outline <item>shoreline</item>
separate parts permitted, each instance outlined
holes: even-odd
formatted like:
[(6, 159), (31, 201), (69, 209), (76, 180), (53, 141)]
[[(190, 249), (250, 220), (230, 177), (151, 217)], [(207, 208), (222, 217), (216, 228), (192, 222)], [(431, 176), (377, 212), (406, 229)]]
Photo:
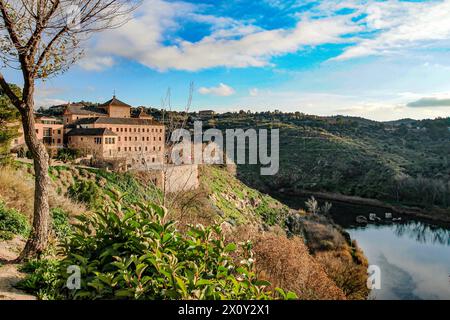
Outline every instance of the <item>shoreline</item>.
[(274, 195), (289, 196), (293, 196), (308, 197), (313, 196), (319, 199), (351, 204), (375, 207), (389, 210), (394, 213), (435, 223), (444, 224), (450, 226), (450, 215), (445, 215), (444, 209), (436, 210), (437, 209), (432, 210), (433, 215), (428, 214), (429, 210), (416, 207), (410, 207), (398, 205), (393, 205), (376, 199), (357, 197), (359, 196), (350, 196), (329, 192), (316, 192), (303, 190), (298, 192), (288, 191), (278, 192)]

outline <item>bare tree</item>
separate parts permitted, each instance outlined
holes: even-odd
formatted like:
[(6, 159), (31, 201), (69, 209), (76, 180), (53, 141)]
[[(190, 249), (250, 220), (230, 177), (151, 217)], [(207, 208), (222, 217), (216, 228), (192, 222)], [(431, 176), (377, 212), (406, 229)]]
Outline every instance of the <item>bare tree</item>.
[(130, 13), (139, 5), (139, 0), (0, 0), (0, 44), (1, 50), (0, 57), (5, 67), (13, 68), (21, 71), (23, 83), (23, 92), (21, 97), (15, 94), (0, 71), (0, 85), (13, 104), (20, 112), (26, 144), (31, 153), (34, 160), (35, 176), (35, 191), (33, 229), (19, 260), (27, 259), (40, 254), (45, 250), (48, 240), (49, 212), (48, 196), (49, 182), (48, 170), (49, 156), (44, 146), (38, 139), (35, 131), (34, 108), (35, 82), (61, 73), (65, 71), (80, 58), (83, 52), (81, 42), (87, 40), (93, 33), (123, 25), (128, 19)]

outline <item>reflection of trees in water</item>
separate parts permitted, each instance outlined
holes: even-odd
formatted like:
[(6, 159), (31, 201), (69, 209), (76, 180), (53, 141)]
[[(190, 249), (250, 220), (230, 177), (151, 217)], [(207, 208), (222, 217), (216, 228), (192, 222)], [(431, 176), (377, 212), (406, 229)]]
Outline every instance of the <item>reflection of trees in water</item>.
[(450, 246), (450, 230), (435, 226), (419, 222), (410, 221), (405, 223), (395, 225), (395, 229), (394, 231), (397, 236), (403, 236), (405, 235), (421, 243), (428, 243), (445, 245)]

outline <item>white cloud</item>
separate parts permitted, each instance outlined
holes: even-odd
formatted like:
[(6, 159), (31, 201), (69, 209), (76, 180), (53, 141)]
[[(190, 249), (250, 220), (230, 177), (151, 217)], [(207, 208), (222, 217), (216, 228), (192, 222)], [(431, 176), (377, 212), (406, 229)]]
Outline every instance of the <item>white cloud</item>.
[(115, 63), (114, 59), (112, 57), (104, 56), (103, 57), (99, 56), (87, 56), (78, 62), (78, 65), (82, 68), (88, 71), (101, 71), (108, 68), (112, 67)]
[(221, 83), (216, 87), (212, 87), (206, 88), (208, 87), (203, 87), (199, 88), (199, 93), (203, 95), (208, 95), (208, 94), (225, 97), (226, 96), (230, 96), (234, 94), (235, 94), (235, 90), (231, 87), (225, 84)]
[[(349, 17), (343, 16), (324, 17), (320, 19), (299, 18), (297, 25), (291, 29), (282, 29), (266, 30), (245, 21), (237, 21), (233, 19), (201, 14), (195, 5), (179, 2), (168, 2), (160, 0), (145, 1), (131, 21), (121, 28), (104, 33), (94, 44), (95, 54), (115, 55), (135, 60), (146, 66), (162, 71), (173, 69), (191, 71), (195, 71), (208, 68), (219, 67), (241, 68), (246, 67), (260, 67), (269, 65), (272, 57), (299, 51), (303, 46), (315, 46), (328, 43), (340, 43), (350, 41), (341, 36), (361, 30), (361, 27), (351, 22)], [(189, 19), (197, 22), (210, 23), (212, 32), (198, 41), (192, 42), (177, 38), (170, 38), (171, 31), (179, 29), (179, 19)]]
[(388, 55), (400, 52), (404, 49), (419, 48), (424, 45), (428, 46), (432, 46), (436, 44), (442, 44), (450, 39), (450, 0), (443, 0), (445, 1), (423, 3), (402, 1), (384, 1), (386, 2), (372, 1), (365, 5), (359, 7), (359, 12), (367, 15), (363, 21), (367, 26), (367, 31), (376, 32), (378, 35), (372, 38), (362, 40), (356, 45), (349, 48), (335, 60), (342, 60), (371, 55)]

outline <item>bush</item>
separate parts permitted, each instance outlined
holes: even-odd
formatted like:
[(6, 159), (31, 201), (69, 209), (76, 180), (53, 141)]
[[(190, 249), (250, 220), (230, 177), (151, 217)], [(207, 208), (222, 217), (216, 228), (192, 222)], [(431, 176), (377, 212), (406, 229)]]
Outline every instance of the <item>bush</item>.
[(40, 300), (53, 300), (62, 298), (59, 292), (64, 283), (60, 276), (60, 264), (59, 260), (46, 259), (42, 260), (32, 260), (24, 264), (20, 269), (21, 272), (28, 273), (27, 277), (16, 285), (17, 288), (34, 293)]
[(63, 210), (59, 208), (54, 208), (56, 209), (52, 209), (52, 228), (55, 235), (58, 239), (63, 239), (68, 236), (72, 232), (72, 228), (69, 222), (68, 218), (68, 214)]
[(6, 231), (0, 230), (0, 239), (1, 241), (12, 240), (14, 238), (14, 234), (12, 232), (8, 231)]
[[(52, 277), (34, 279), (27, 281), (25, 287), (34, 292), (37, 288), (35, 284), (40, 284), (41, 294), (49, 297), (77, 299), (272, 299), (274, 294), (266, 290), (270, 283), (257, 279), (254, 273), (251, 246), (248, 242), (243, 245), (243, 253), (239, 258), (241, 264), (235, 264), (230, 254), (236, 250), (236, 244), (225, 244), (220, 226), (205, 227), (201, 226), (192, 227), (184, 236), (176, 230), (174, 222), (166, 221), (166, 210), (153, 204), (122, 208), (120, 203), (115, 202), (112, 206), (91, 216), (80, 216), (74, 232), (63, 246), (63, 252), (67, 257), (60, 262), (55, 272), (57, 281)], [(67, 275), (67, 266), (79, 266), (81, 273), (81, 289), (73, 292), (63, 288)], [(290, 298), (296, 296), (280, 289), (277, 297)]]
[(59, 149), (57, 154), (56, 159), (61, 161), (66, 162), (73, 161), (80, 156), (80, 152), (78, 150), (70, 149)]
[(95, 182), (90, 180), (83, 180), (75, 182), (69, 189), (68, 193), (71, 198), (76, 201), (80, 201), (87, 204), (93, 208), (100, 204), (101, 197), (101, 193), (99, 188)]
[[(27, 236), (30, 230), (30, 226), (25, 216), (21, 214), (17, 211), (13, 209), (8, 209), (3, 202), (0, 202), (0, 231), (9, 232), (9, 233), (21, 235), (25, 237)], [(3, 233), (4, 237), (7, 233)]]

